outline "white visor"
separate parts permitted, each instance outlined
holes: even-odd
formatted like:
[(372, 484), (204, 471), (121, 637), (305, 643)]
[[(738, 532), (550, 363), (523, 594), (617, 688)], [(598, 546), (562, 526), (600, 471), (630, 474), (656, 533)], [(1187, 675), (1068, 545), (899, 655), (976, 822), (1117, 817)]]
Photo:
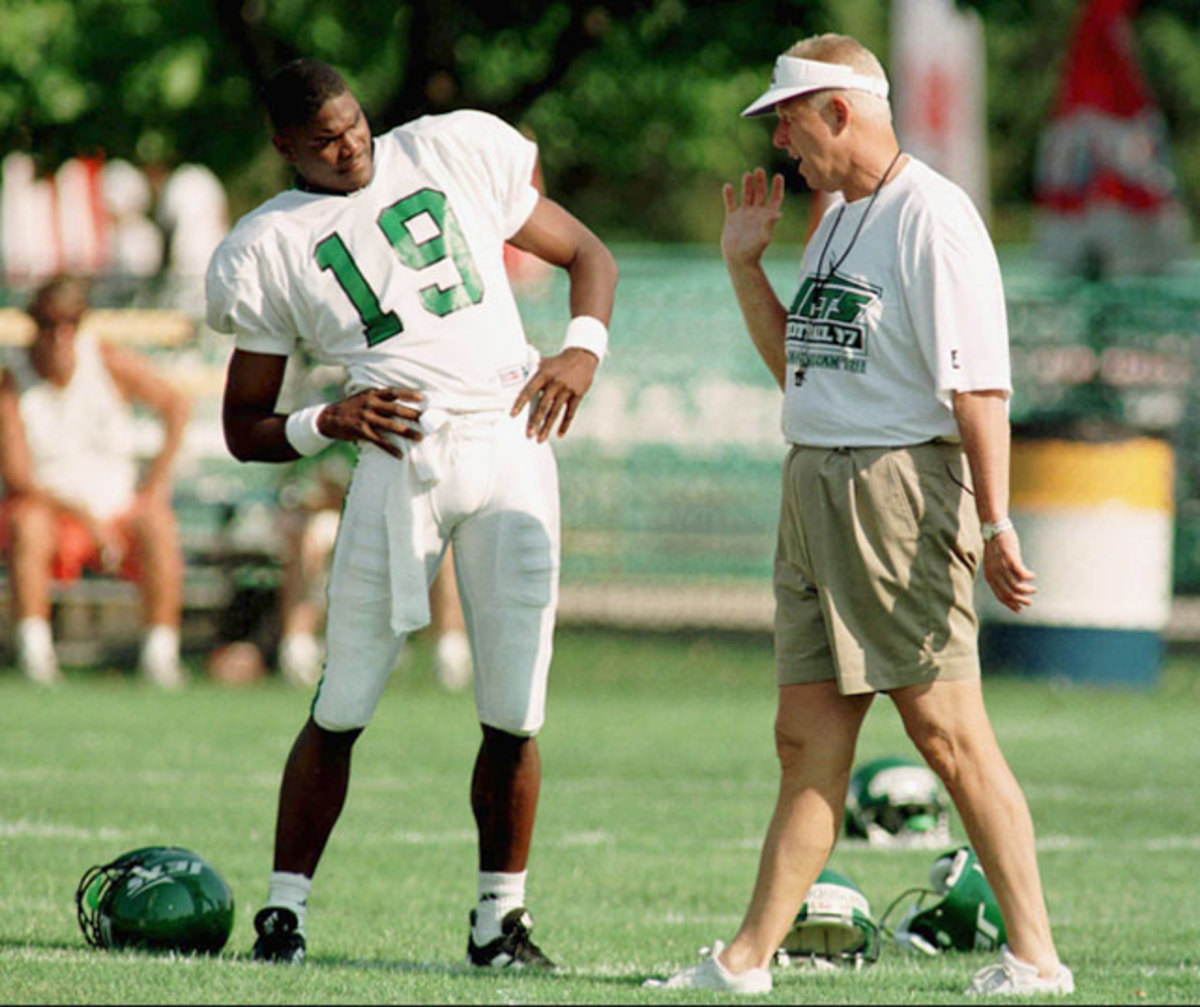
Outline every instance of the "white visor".
[(888, 98), (889, 86), (885, 79), (859, 74), (846, 65), (782, 56), (777, 59), (768, 90), (740, 113), (744, 117), (753, 117), (771, 112), (779, 103), (801, 95), (821, 90), (838, 89), (860, 90), (884, 99)]

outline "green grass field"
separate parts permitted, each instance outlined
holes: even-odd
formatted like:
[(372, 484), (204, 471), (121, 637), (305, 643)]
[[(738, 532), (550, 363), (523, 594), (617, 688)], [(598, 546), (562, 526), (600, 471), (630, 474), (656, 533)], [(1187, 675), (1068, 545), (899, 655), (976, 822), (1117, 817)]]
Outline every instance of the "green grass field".
[[(700, 946), (732, 935), (750, 891), (760, 840), (775, 797), (770, 642), (758, 637), (655, 636), (569, 629), (560, 633), (547, 727), (542, 736), (545, 781), (529, 887), (539, 941), (566, 969), (558, 976), (475, 975), (461, 965), (474, 889), (474, 837), (466, 790), (477, 737), (470, 698), (438, 692), (418, 640), (358, 747), (351, 795), (309, 901), (309, 963), (294, 969), (251, 964), (252, 916), (266, 891), (278, 774), (309, 697), (275, 682), (239, 690), (198, 683), (182, 694), (164, 695), (116, 672), (68, 671), (68, 685), (54, 692), (35, 691), (9, 670), (0, 676), (0, 1000), (7, 1003), (682, 1003), (721, 997), (642, 990), (641, 980), (691, 962)], [(989, 680), (987, 694), (997, 732), (1034, 808), (1047, 893), (1061, 954), (1076, 970), (1079, 1003), (1197, 1003), (1200, 993), (1200, 661), (1179, 657), (1154, 694), (1088, 691), (1004, 678)], [(147, 843), (192, 847), (222, 871), (238, 898), (234, 932), (222, 957), (197, 960), (87, 949), (74, 917), (73, 890), (86, 867)], [(916, 960), (887, 945), (878, 965), (858, 973), (780, 972), (772, 1001), (825, 1003), (960, 1003), (967, 979), (990, 956), (971, 954)], [(842, 845), (830, 861), (864, 888), (877, 917), (903, 889), (923, 883), (932, 854), (926, 851), (882, 852)], [(868, 717), (858, 755), (911, 754), (891, 706), (883, 699)]]

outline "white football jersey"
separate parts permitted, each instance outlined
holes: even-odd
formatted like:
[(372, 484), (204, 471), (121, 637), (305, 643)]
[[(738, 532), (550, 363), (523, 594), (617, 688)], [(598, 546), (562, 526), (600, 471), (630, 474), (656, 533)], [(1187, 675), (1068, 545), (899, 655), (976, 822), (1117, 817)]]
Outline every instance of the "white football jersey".
[(537, 147), (505, 122), (487, 113), (469, 110), (421, 118), (374, 138), (374, 178), (362, 189), (344, 196), (293, 189), (276, 196), (241, 219), (215, 252), (207, 273), (207, 322), (215, 330), (235, 335), (239, 350), (288, 356), (302, 343), (316, 360), (347, 368), (347, 395), (370, 387), (405, 386), (425, 391), (428, 403), (453, 411), (508, 408), (537, 354), (528, 344), (503, 263), (504, 242), (523, 226), (540, 198), (532, 184)]

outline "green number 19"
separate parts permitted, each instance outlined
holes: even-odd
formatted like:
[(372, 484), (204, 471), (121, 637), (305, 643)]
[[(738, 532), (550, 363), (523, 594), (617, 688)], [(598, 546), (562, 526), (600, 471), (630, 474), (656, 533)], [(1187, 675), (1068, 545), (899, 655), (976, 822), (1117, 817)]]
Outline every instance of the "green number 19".
[[(412, 270), (422, 270), (450, 257), (459, 275), (459, 282), (445, 289), (436, 283), (421, 288), (419, 292), (425, 309), (440, 317), (481, 302), (484, 292), (483, 283), (455, 215), (443, 193), (426, 187), (383, 209), (376, 220), (378, 226), (403, 264)], [(355, 261), (340, 235), (333, 232), (316, 245), (315, 258), (320, 270), (330, 270), (361, 318), (368, 346), (373, 346), (402, 332), (404, 327), (396, 311), (383, 311), (377, 296)], [(435, 233), (421, 242), (413, 237), (409, 224), (423, 215), (433, 222)]]

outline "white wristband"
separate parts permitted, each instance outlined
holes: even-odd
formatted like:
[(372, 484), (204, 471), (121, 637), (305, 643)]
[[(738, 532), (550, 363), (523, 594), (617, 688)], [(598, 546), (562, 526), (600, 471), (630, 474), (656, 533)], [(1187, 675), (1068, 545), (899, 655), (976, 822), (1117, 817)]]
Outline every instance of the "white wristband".
[(581, 315), (572, 318), (567, 328), (562, 350), (574, 347), (584, 349), (594, 354), (602, 362), (606, 355), (608, 344), (608, 330), (603, 322), (592, 316)]
[(332, 443), (334, 439), (324, 436), (318, 429), (317, 421), (326, 404), (320, 403), (291, 413), (286, 420), (285, 431), (288, 442), (301, 456), (313, 456)]
[(1013, 529), (1014, 525), (1010, 518), (1005, 517), (995, 522), (986, 522), (981, 525), (981, 531), (983, 540), (985, 544), (1001, 533)]

